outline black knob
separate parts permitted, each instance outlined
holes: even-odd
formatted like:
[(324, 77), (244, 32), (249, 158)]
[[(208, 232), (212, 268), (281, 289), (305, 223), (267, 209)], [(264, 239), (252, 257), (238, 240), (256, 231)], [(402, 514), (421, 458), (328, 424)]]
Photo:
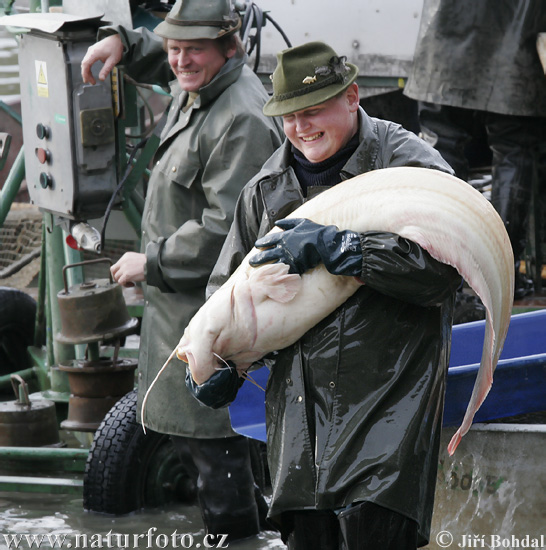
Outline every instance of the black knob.
[(39, 139), (47, 139), (50, 135), (50, 129), (49, 127), (42, 124), (43, 123), (38, 123), (36, 127), (36, 133)]
[(47, 189), (48, 187), (52, 187), (53, 181), (52, 176), (45, 172), (42, 172), (39, 177), (40, 184), (43, 189)]

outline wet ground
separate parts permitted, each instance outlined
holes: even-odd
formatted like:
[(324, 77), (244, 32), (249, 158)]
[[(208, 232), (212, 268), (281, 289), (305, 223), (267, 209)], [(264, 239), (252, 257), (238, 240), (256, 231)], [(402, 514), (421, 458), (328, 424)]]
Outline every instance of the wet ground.
[[(52, 491), (60, 491), (61, 481), (84, 480), (83, 466), (76, 462), (62, 471), (62, 462), (44, 462), (45, 468), (36, 468), (37, 463), (30, 459), (20, 462), (8, 458), (4, 463), (0, 458), (0, 485), (8, 476), (11, 483), (19, 483), (13, 491), (0, 491), (0, 550), (40, 548), (105, 548), (114, 549), (229, 548), (233, 550), (279, 550), (285, 548), (277, 532), (265, 531), (258, 536), (227, 544), (221, 537), (206, 536), (199, 508), (185, 503), (168, 503), (124, 515), (116, 516), (84, 511), (81, 489), (73, 488), (71, 493), (27, 492), (32, 476), (53, 478)], [(74, 449), (88, 449), (93, 439), (93, 432), (73, 432), (61, 428), (59, 434), (62, 447)], [(15, 396), (0, 395), (0, 401), (12, 401)], [(269, 499), (268, 487), (266, 486), (264, 498)], [(35, 479), (34, 490), (39, 490)]]
[(192, 506), (172, 505), (119, 517), (110, 517), (82, 511), (82, 498), (69, 495), (52, 495), (13, 493), (0, 493), (0, 550), (16, 548), (100, 548), (121, 549), (208, 548), (229, 548), (233, 550), (275, 550), (285, 548), (275, 532), (264, 532), (258, 536), (227, 545), (221, 538), (206, 538), (198, 509)]

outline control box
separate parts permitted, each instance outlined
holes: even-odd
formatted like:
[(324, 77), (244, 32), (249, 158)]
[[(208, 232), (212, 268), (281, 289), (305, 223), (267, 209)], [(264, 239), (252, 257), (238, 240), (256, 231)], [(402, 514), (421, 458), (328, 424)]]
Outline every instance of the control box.
[(117, 180), (116, 157), (116, 131), (110, 77), (93, 85), (84, 84), (81, 77), (81, 62), (89, 46), (95, 42), (97, 26), (78, 25), (64, 26), (52, 34), (34, 29), (21, 35), (19, 52), (21, 103), (26, 179), (30, 200), (41, 209), (72, 220), (86, 220), (102, 216), (116, 188)]

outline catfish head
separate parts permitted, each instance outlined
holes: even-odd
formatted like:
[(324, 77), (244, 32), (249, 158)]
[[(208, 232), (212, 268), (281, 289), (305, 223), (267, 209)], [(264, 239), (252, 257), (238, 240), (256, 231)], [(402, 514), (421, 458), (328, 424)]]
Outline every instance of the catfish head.
[(188, 364), (194, 380), (197, 384), (201, 384), (210, 378), (218, 368), (224, 368), (227, 360), (233, 361), (239, 370), (244, 370), (271, 350), (260, 348), (260, 333), (264, 331), (263, 306), (267, 301), (284, 302), (290, 301), (301, 287), (301, 279), (299, 275), (288, 274), (289, 267), (285, 264), (270, 264), (254, 268), (248, 264), (248, 257), (257, 252), (254, 248), (247, 256), (245, 260), (222, 287), (213, 294), (194, 316), (186, 328), (176, 350), (177, 357)]

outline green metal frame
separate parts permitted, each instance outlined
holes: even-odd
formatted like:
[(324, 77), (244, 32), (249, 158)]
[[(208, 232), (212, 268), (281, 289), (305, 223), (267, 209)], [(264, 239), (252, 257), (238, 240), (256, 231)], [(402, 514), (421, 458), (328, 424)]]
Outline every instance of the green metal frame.
[[(49, 473), (52, 477), (42, 477), (14, 475), (0, 475), (0, 491), (9, 491), (43, 493), (64, 493), (81, 494), (83, 487), (83, 481), (81, 477), (84, 472), (88, 453), (87, 449), (78, 449), (47, 447), (34, 448), (30, 447), (0, 447), (0, 461), (3, 471), (16, 474), (26, 470), (30, 472), (38, 471), (42, 473)], [(61, 473), (63, 477), (54, 476)], [(68, 473), (73, 477), (67, 477)]]
[[(8, 375), (0, 377), (0, 388), (11, 386), (11, 375), (18, 374), (27, 382), (34, 381), (39, 389), (38, 395), (30, 396), (49, 399), (58, 404), (57, 413), (61, 421), (65, 413), (70, 395), (67, 373), (60, 370), (57, 366), (82, 357), (86, 346), (71, 345), (60, 343), (55, 337), (62, 329), (57, 297), (57, 293), (64, 288), (62, 270), (64, 266), (82, 261), (82, 254), (67, 246), (65, 232), (54, 222), (53, 215), (44, 212), (41, 261), (38, 283), (37, 310), (33, 346), (27, 348), (30, 367)], [(81, 494), (83, 486), (82, 478), (89, 449), (44, 448), (28, 447), (0, 447), (0, 491), (13, 491)], [(140, 180), (149, 174), (148, 166), (158, 146), (159, 138), (152, 134), (133, 162), (122, 193), (122, 209), (129, 223), (135, 231), (135, 240), (139, 241), (143, 201), (135, 191)], [(2, 226), (25, 177), (23, 148), (21, 148), (7, 178), (0, 195), (0, 227)], [(13, 475), (27, 468), (31, 472), (39, 471), (72, 472), (76, 478), (54, 476), (41, 478), (30, 475)], [(138, 113), (132, 113), (124, 120), (118, 118), (118, 144), (127, 143), (126, 121), (139, 120)], [(118, 154), (119, 174), (126, 172), (129, 156), (124, 148), (120, 147)], [(82, 267), (69, 270), (69, 285), (84, 281)], [(132, 307), (131, 315), (142, 314), (142, 307)], [(129, 350), (127, 356), (135, 356), (134, 350)], [(40, 346), (45, 334), (46, 347)], [(119, 355), (126, 356), (122, 349)], [(136, 101), (127, 104), (135, 105)]]

